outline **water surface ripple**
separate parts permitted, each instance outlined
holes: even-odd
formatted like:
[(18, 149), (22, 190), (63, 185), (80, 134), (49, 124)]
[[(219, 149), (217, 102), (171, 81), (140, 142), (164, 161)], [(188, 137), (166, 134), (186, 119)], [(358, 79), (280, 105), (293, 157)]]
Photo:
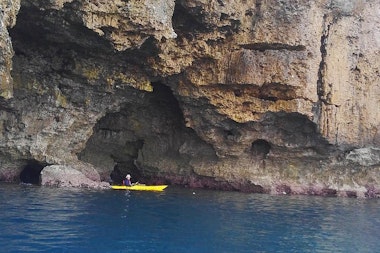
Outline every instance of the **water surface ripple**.
[(107, 191), (97, 191), (82, 189), (55, 188), (19, 185), (0, 184), (0, 252), (174, 252), (187, 252), (192, 253), (209, 252), (372, 252), (379, 252), (380, 216), (380, 199), (371, 200), (298, 196), (278, 196), (186, 189), (170, 187), (163, 193), (147, 192)]

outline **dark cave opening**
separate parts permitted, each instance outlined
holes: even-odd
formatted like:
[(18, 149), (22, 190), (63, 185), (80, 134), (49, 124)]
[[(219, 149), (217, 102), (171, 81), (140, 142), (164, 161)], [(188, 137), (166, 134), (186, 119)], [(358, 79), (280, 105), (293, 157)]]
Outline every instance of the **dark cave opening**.
[(123, 180), (127, 174), (133, 175), (132, 178), (133, 182), (138, 182), (143, 175), (137, 163), (138, 152), (142, 147), (144, 143), (142, 140), (139, 140), (135, 142), (126, 142), (125, 146), (120, 148), (125, 149), (134, 150), (127, 154), (122, 155), (115, 153), (109, 154), (114, 160), (116, 164), (110, 174), (110, 179), (113, 184), (121, 184)]
[(184, 118), (183, 113), (180, 107), (179, 102), (175, 96), (174, 96), (173, 92), (170, 87), (160, 82), (152, 82), (153, 90), (153, 96), (151, 100), (152, 106), (157, 107), (162, 111), (163, 111), (167, 121), (168, 120), (172, 122), (174, 126), (179, 127), (185, 127), (185, 122)]
[(201, 17), (197, 17), (196, 14), (197, 12), (201, 13), (201, 10), (197, 10), (197, 6), (192, 10), (183, 6), (181, 3), (176, 3), (175, 6), (173, 15), (172, 20), (173, 27), (175, 31), (178, 35), (186, 34), (190, 37), (190, 33), (201, 33), (207, 31), (207, 29), (204, 24), (198, 20)]
[(39, 162), (35, 160), (29, 160), (25, 166), (20, 174), (20, 181), (23, 183), (32, 184), (36, 185), (40, 183), (40, 173), (45, 166), (47, 166), (47, 164)]
[[(182, 111), (179, 102), (168, 85), (161, 82), (152, 82), (153, 92), (136, 92), (131, 94), (126, 102), (121, 106), (119, 111), (115, 112), (109, 112), (97, 122), (93, 129), (93, 133), (87, 142), (85, 148), (78, 156), (79, 159), (94, 165), (100, 172), (102, 180), (109, 180), (114, 184), (120, 184), (122, 180), (127, 174), (131, 174), (133, 182), (141, 180), (146, 176), (153, 177), (158, 170), (154, 165), (150, 166), (143, 166), (144, 162), (153, 164), (160, 159), (169, 156), (173, 159), (184, 159), (179, 157), (179, 149), (183, 142), (183, 138), (187, 138), (190, 130), (186, 128)], [(140, 153), (144, 153), (143, 158), (141, 157)]]
[(136, 159), (132, 159), (134, 160), (130, 160), (127, 162), (121, 162), (116, 164), (113, 169), (110, 175), (111, 180), (112, 184), (115, 184), (120, 185), (127, 174), (133, 175), (132, 176), (132, 178), (131, 178), (133, 182), (138, 182), (142, 177), (143, 176), (141, 172), (136, 164)]
[(253, 142), (251, 147), (251, 151), (253, 155), (260, 158), (261, 159), (265, 159), (270, 151), (271, 147), (270, 143), (267, 141), (262, 139), (258, 139)]

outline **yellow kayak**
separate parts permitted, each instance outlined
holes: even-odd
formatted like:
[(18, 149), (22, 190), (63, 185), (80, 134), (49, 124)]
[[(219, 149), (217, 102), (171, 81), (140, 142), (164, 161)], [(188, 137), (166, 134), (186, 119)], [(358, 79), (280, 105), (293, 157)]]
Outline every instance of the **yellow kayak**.
[(138, 184), (130, 186), (120, 185), (111, 185), (112, 189), (117, 190), (131, 190), (148, 191), (163, 191), (166, 187), (167, 189), (168, 185), (149, 185), (141, 184)]

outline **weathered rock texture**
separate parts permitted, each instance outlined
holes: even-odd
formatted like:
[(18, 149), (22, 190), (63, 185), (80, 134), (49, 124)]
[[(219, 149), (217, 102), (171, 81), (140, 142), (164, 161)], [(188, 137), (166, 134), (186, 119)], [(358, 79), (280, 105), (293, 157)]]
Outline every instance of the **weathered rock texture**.
[(86, 179), (96, 182), (112, 180), (119, 183), (126, 173), (132, 173), (135, 180), (224, 189), (285, 194), (306, 194), (377, 197), (380, 193), (380, 2), (375, 0), (329, 0), (307, 1), (253, 0), (241, 1), (207, 0), (82, 1), (76, 0), (26, 1), (0, 0), (1, 13), (0, 40), (0, 93), (0, 180), (38, 182), (41, 173), (41, 184), (81, 186), (80, 180), (63, 179), (63, 174), (83, 178), (83, 185), (91, 186)]
[(0, 96), (6, 98), (12, 97), (12, 86), (11, 71), (13, 52), (11, 40), (7, 29), (15, 25), (16, 19), (16, 15), (19, 9), (20, 5), (19, 1), (0, 1), (0, 11), (1, 9), (0, 18)]

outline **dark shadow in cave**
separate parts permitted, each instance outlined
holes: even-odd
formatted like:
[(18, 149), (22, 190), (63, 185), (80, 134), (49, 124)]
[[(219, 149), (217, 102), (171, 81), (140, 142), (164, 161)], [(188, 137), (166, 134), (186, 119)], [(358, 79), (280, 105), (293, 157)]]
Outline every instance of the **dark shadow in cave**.
[(35, 160), (29, 160), (20, 174), (20, 181), (23, 183), (34, 184), (36, 185), (40, 183), (40, 173), (44, 167), (48, 165), (49, 164), (39, 162)]
[(270, 151), (271, 147), (270, 143), (265, 140), (262, 139), (258, 139), (253, 142), (251, 147), (251, 151), (253, 155), (261, 159), (265, 159)]
[(112, 184), (116, 184), (118, 185), (122, 184), (122, 182), (125, 176), (123, 174), (120, 169), (119, 163), (118, 165), (117, 163), (114, 167), (114, 168), (110, 175), (111, 180)]
[(153, 94), (152, 92), (153, 97), (151, 100), (152, 106), (160, 107), (160, 110), (166, 110), (165, 116), (166, 114), (173, 124), (178, 127), (184, 127), (185, 125), (184, 117), (178, 101), (174, 95), (170, 87), (166, 85), (159, 82), (152, 83), (153, 89)]
[(62, 49), (75, 49), (78, 51), (87, 51), (92, 50), (96, 51), (100, 50), (104, 51), (107, 50), (110, 55), (112, 53), (112, 49), (108, 41), (103, 38), (98, 36), (95, 32), (83, 26), (81, 19), (75, 16), (75, 9), (70, 9), (70, 4), (66, 4), (64, 8), (59, 11), (52, 9), (43, 9), (33, 5), (34, 4), (22, 4), (17, 15), (17, 21), (15, 26), (9, 30), (10, 35), (12, 39), (12, 43), (16, 54), (24, 54), (25, 47), (37, 46), (45, 48), (52, 46)]
[(132, 159), (134, 160), (130, 160), (127, 162), (122, 162), (118, 163), (115, 165), (113, 170), (110, 175), (111, 180), (112, 184), (122, 184), (122, 182), (126, 175), (128, 174), (132, 175), (132, 182), (138, 182), (143, 176), (140, 170), (136, 164), (136, 159)]
[(186, 35), (191, 36), (190, 33), (200, 33), (208, 31), (204, 24), (201, 23), (197, 18), (194, 13), (196, 11), (192, 11), (188, 9), (181, 5), (181, 3), (176, 3), (175, 6), (173, 15), (172, 20), (173, 27), (175, 32), (179, 35), (184, 34), (188, 34)]
[(309, 152), (313, 152), (314, 157), (319, 155), (323, 157), (328, 155), (336, 149), (320, 134), (316, 124), (306, 116), (295, 112), (290, 113), (282, 112), (275, 113), (266, 113), (261, 122), (263, 129), (266, 129), (266, 135), (275, 135), (276, 143), (271, 146), (272, 152), (297, 152), (305, 156), (309, 156)]

